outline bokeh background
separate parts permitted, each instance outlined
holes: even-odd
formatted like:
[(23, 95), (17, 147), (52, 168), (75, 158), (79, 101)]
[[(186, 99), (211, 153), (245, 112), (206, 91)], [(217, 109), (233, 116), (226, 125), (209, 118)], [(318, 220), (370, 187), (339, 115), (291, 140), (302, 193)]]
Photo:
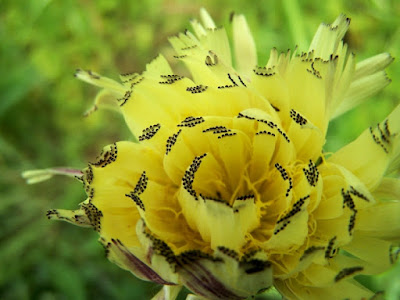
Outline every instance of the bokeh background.
[[(90, 69), (117, 79), (119, 73), (143, 71), (146, 64), (160, 52), (173, 57), (166, 38), (189, 27), (189, 18), (197, 17), (200, 6), (206, 7), (219, 25), (229, 26), (230, 12), (245, 13), (257, 43), (260, 65), (266, 63), (270, 47), (283, 51), (298, 45), (301, 50), (305, 50), (320, 21), (331, 22), (342, 12), (353, 18), (350, 30), (345, 38), (359, 60), (387, 50), (398, 59), (388, 68), (388, 75), (394, 82), (383, 91), (355, 110), (334, 121), (330, 128), (326, 150), (334, 151), (353, 139), (365, 128), (383, 119), (400, 100), (400, 2), (396, 0), (361, 0), (305, 1), (285, 0), (255, 1), (221, 0), (206, 1), (152, 0), (119, 1), (103, 0), (66, 0), (62, 1), (42, 0), (0, 0), (0, 299), (148, 299), (158, 291), (158, 286), (138, 280), (129, 273), (108, 262), (104, 257), (104, 250), (97, 241), (97, 233), (64, 223), (48, 221), (45, 217), (46, 210), (52, 208), (74, 209), (85, 197), (81, 184), (68, 178), (58, 178), (36, 185), (26, 185), (20, 175), (23, 170), (56, 166), (84, 167), (98, 155), (103, 146), (121, 140), (132, 139), (122, 119), (117, 113), (99, 111), (84, 119), (83, 113), (91, 107), (97, 89), (73, 78), (76, 67)], [(400, 299), (400, 265), (387, 272), (372, 279), (360, 277), (361, 281), (373, 290), (387, 290), (387, 299)]]

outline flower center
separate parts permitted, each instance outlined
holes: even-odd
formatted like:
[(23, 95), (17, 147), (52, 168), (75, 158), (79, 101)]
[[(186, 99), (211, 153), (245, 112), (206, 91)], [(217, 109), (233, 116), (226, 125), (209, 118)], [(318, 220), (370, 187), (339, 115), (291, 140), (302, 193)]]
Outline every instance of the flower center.
[[(239, 113), (237, 117), (188, 117), (179, 125), (180, 129), (171, 137), (164, 160), (164, 167), (171, 180), (179, 187), (176, 195), (184, 216), (191, 229), (199, 233), (201, 237), (213, 250), (222, 246), (241, 252), (265, 241), (273, 234), (274, 230), (282, 230), (288, 223), (286, 219), (279, 220), (290, 205), (292, 199), (293, 179), (287, 166), (294, 165), (294, 148), (284, 131), (272, 116), (256, 111)], [(281, 229), (276, 229), (276, 223), (280, 222)], [(298, 204), (300, 211), (302, 205)]]

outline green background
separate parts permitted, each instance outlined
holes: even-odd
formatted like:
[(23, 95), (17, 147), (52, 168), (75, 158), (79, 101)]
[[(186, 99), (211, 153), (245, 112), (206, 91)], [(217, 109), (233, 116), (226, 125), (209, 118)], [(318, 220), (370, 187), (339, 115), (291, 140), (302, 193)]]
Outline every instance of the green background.
[[(400, 59), (400, 2), (395, 0), (355, 1), (338, 0), (332, 1), (245, 1), (231, 0), (205, 1), (149, 0), (145, 1), (75, 0), (56, 1), (48, 0), (0, 0), (0, 299), (148, 299), (160, 289), (154, 284), (143, 282), (104, 259), (104, 250), (97, 241), (97, 233), (63, 223), (46, 221), (46, 210), (52, 208), (74, 209), (85, 197), (81, 184), (67, 178), (58, 178), (36, 185), (26, 185), (20, 174), (23, 170), (56, 166), (85, 167), (88, 161), (93, 161), (104, 145), (131, 138), (121, 117), (117, 113), (98, 111), (86, 119), (81, 115), (91, 107), (97, 89), (73, 78), (75, 68), (90, 69), (116, 79), (119, 73), (143, 71), (147, 63), (160, 52), (172, 55), (166, 38), (189, 27), (189, 19), (198, 16), (199, 7), (205, 6), (218, 24), (229, 26), (230, 12), (242, 13), (246, 16), (256, 40), (260, 65), (267, 61), (269, 50), (273, 47), (283, 51), (298, 45), (301, 50), (305, 50), (320, 22), (331, 22), (342, 12), (353, 18), (350, 30), (345, 38), (358, 60), (386, 51)], [(394, 81), (390, 86), (354, 111), (331, 123), (326, 150), (333, 151), (352, 140), (365, 128), (383, 119), (399, 101), (400, 66), (396, 60), (388, 69), (389, 76)], [(400, 268), (398, 267), (373, 279), (361, 278), (372, 290), (388, 290), (387, 299), (400, 299)]]

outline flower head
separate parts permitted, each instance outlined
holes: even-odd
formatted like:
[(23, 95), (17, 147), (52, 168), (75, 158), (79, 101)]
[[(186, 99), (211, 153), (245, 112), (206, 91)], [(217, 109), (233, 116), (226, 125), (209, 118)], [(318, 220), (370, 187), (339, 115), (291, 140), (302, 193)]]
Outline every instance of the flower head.
[(184, 62), (191, 74), (191, 78), (175, 74), (164, 57), (160, 55), (149, 64), (143, 74), (121, 75), (122, 84), (92, 72), (79, 70), (76, 77), (103, 88), (96, 100), (98, 106), (108, 104), (120, 110), (138, 142), (121, 142), (105, 147), (97, 161), (88, 165), (81, 178), (88, 196), (77, 211), (51, 210), (48, 218), (68, 221), (78, 225), (93, 227), (98, 232), (111, 261), (141, 278), (168, 286), (157, 296), (173, 299), (179, 290), (173, 285), (184, 285), (197, 294), (210, 299), (244, 299), (274, 285), (287, 299), (356, 299), (372, 297), (373, 293), (352, 279), (355, 275), (380, 273), (394, 263), (400, 238), (400, 200), (399, 180), (386, 176), (399, 167), (400, 106), (384, 121), (366, 130), (354, 141), (329, 157), (322, 152), (329, 121), (354, 107), (389, 83), (383, 69), (393, 61), (385, 52), (357, 64), (342, 39), (351, 22), (342, 14), (331, 25), (321, 24), (307, 52), (299, 54), (272, 50), (266, 66), (258, 67), (254, 40), (244, 17), (238, 14), (233, 17), (233, 52), (224, 28), (217, 28), (206, 10), (201, 10), (202, 23), (192, 20), (193, 32), (187, 31), (169, 39), (178, 59)]

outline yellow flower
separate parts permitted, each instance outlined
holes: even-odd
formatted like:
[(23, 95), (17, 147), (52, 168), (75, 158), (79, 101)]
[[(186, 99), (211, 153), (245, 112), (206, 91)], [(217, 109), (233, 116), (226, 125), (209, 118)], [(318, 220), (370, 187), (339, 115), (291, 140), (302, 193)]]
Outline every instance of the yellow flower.
[(384, 70), (392, 61), (390, 54), (384, 53), (358, 63), (342, 41), (350, 22), (343, 14), (330, 25), (320, 24), (307, 53), (298, 54), (289, 52), (280, 54), (273, 48), (267, 66), (257, 67), (256, 47), (245, 18), (241, 15), (233, 16), (233, 52), (224, 28), (217, 28), (206, 10), (201, 10), (202, 23), (192, 20), (193, 33), (189, 31), (170, 38), (177, 59), (183, 61), (191, 73), (192, 79), (175, 74), (161, 54), (148, 65), (144, 73), (121, 75), (122, 84), (92, 72), (79, 70), (76, 77), (103, 88), (96, 100), (97, 106), (107, 105), (119, 109), (138, 142), (120, 142), (106, 147), (95, 163), (90, 163), (81, 177), (88, 196), (77, 211), (50, 210), (47, 217), (92, 227), (97, 231), (111, 261), (142, 279), (156, 282), (166, 286), (155, 299), (174, 299), (183, 284), (197, 295), (210, 299), (243, 299), (274, 286), (287, 299), (364, 299), (374, 294), (353, 279), (356, 274), (374, 274), (387, 270), (397, 257), (400, 238), (400, 181), (387, 176), (400, 166), (400, 107), (396, 108), (384, 121), (366, 130), (354, 141), (329, 157), (322, 152), (329, 121), (354, 107), (389, 83)]

